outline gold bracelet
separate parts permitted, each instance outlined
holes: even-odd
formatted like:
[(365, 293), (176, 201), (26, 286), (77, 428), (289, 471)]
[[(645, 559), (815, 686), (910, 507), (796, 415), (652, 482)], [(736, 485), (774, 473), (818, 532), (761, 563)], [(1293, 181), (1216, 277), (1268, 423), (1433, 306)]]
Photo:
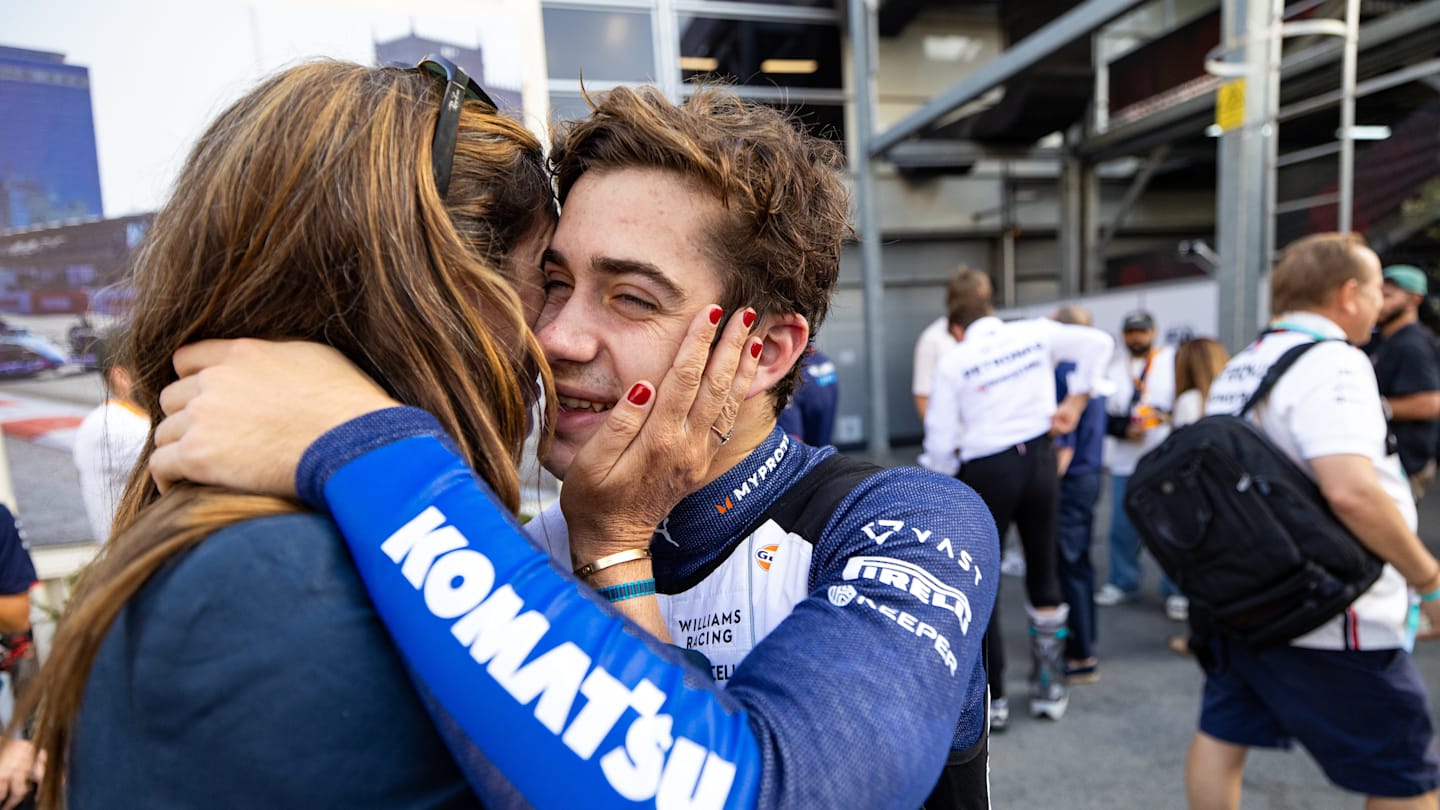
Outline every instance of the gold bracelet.
[(649, 548), (633, 548), (603, 557), (574, 570), (574, 574), (581, 579), (585, 579), (602, 570), (626, 562), (650, 558), (651, 554)]

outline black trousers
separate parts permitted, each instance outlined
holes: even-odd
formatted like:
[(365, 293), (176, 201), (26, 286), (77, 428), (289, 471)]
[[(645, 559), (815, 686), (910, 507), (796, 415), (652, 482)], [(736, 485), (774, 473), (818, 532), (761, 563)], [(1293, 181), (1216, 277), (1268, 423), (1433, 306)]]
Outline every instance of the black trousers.
[[(1026, 563), (1026, 587), (1028, 602), (1038, 608), (1055, 607), (1063, 602), (1057, 574), (1058, 558), (1056, 530), (1059, 490), (1056, 455), (1049, 436), (1042, 435), (999, 453), (965, 462), (958, 475), (959, 479), (974, 489), (986, 504), (996, 524), (1001, 543), (1012, 524), (1017, 527)], [(985, 645), (988, 662), (987, 676), (993, 698), (1004, 697), (1005, 659), (1000, 624), (1000, 610), (997, 603), (986, 632)]]
[(952, 752), (942, 773), (941, 778), (924, 804), (921, 810), (990, 810), (989, 784), (988, 726), (986, 732), (975, 746), (964, 752)]

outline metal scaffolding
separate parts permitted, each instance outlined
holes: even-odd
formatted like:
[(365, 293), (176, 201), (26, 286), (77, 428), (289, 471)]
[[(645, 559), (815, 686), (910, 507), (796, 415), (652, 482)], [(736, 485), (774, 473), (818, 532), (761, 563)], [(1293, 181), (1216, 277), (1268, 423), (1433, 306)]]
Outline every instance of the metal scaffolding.
[[(1218, 326), (1220, 340), (1233, 352), (1249, 342), (1266, 316), (1258, 310), (1262, 281), (1267, 276), (1275, 254), (1275, 220), (1280, 213), (1335, 203), (1339, 230), (1350, 231), (1353, 213), (1354, 115), (1359, 38), (1359, 0), (1347, 0), (1345, 20), (1308, 20), (1286, 23), (1285, 17), (1297, 13), (1296, 7), (1286, 8), (1282, 0), (1224, 0), (1222, 7), (1222, 41), (1205, 65), (1210, 73), (1228, 80), (1217, 95), (1216, 124), (1222, 131), (1220, 138), (1216, 221), (1220, 262), (1216, 273), (1219, 289)], [(1342, 38), (1340, 94), (1340, 125), (1337, 144), (1324, 144), (1284, 156), (1278, 154), (1283, 37), (1316, 34)], [(1338, 190), (1333, 194), (1281, 202), (1276, 199), (1278, 167), (1334, 153), (1338, 155)]]
[(874, 0), (849, 0), (849, 18), (852, 60), (855, 118), (853, 143), (849, 158), (855, 181), (856, 213), (862, 260), (863, 310), (867, 372), (868, 404), (867, 450), (874, 458), (882, 457), (889, 452), (889, 422), (885, 375), (883, 299), (883, 281), (880, 254), (880, 231), (875, 209), (874, 186), (869, 145), (874, 132), (874, 112), (877, 105), (874, 75), (878, 25)]

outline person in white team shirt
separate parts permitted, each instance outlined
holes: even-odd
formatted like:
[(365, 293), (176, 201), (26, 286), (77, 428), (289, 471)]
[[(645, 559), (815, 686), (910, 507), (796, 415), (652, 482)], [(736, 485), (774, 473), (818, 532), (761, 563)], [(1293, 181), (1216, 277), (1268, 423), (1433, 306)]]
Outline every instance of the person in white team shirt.
[[(1031, 624), (1031, 714), (1059, 720), (1068, 704), (1063, 653), (1068, 609), (1062, 598), (1057, 574), (1058, 556), (1056, 525), (1060, 476), (1050, 434), (1073, 431), (1092, 391), (1101, 382), (1114, 342), (1108, 334), (1090, 327), (1063, 324), (1044, 318), (1004, 323), (993, 315), (991, 283), (985, 274), (967, 269), (957, 276), (948, 322), (957, 344), (939, 359), (925, 423), (925, 460), (933, 470), (958, 477), (978, 492), (989, 508), (1002, 539), (1013, 521), (1017, 527), (1026, 559), (1025, 578)], [(1003, 727), (1008, 718), (1008, 702), (1005, 697), (1003, 644), (996, 610), (986, 633), (987, 673), (991, 691), (991, 727)], [(1054, 370), (1063, 361), (1075, 362), (1067, 398), (1057, 405)]]
[(95, 349), (98, 363), (107, 393), (106, 399), (85, 417), (76, 432), (73, 457), (80, 481), (82, 498), (94, 539), (102, 544), (108, 540), (114, 515), (133, 467), (147, 439), (151, 421), (131, 399), (131, 374), (115, 356), (113, 339), (97, 341)]
[[(948, 315), (942, 314), (922, 331), (915, 342), (912, 372), (912, 392), (917, 413), (923, 425), (926, 416), (930, 395), (933, 387), (934, 371), (940, 357), (957, 343), (949, 328)], [(947, 281), (945, 312), (948, 313), (954, 304), (957, 280), (966, 269), (963, 265), (954, 270)], [(923, 454), (916, 462), (921, 466), (930, 467)]]
[(1192, 810), (1239, 807), (1244, 760), (1249, 747), (1286, 747), (1298, 739), (1336, 785), (1371, 797), (1366, 808), (1435, 808), (1440, 774), (1426, 689), (1407, 652), (1408, 585), (1420, 594), (1421, 609), (1433, 621), (1440, 618), (1440, 564), (1415, 535), (1416, 508), (1398, 458), (1387, 445), (1387, 427), (1372, 366), (1363, 353), (1346, 341), (1365, 343), (1382, 304), (1380, 260), (1357, 235), (1327, 233), (1309, 236), (1287, 247), (1272, 275), (1272, 310), (1277, 317), (1261, 338), (1233, 357), (1209, 390), (1208, 413), (1237, 413), (1270, 366), (1288, 349), (1306, 341), (1325, 341), (1305, 354), (1282, 377), (1250, 417), (1268, 438), (1315, 480), (1335, 514), (1360, 541), (1387, 563), (1379, 580), (1338, 617), (1283, 647), (1255, 653), (1216, 634), (1211, 649), (1220, 665), (1207, 671), (1199, 725), (1187, 760), (1187, 792)]
[[(914, 350), (912, 377), (912, 389), (916, 410), (923, 424), (933, 386), (934, 372), (940, 358), (958, 342), (951, 330), (947, 314), (942, 314), (922, 331), (917, 339)], [(1022, 552), (1015, 543), (1002, 536), (1002, 573), (1015, 576), (1024, 576), (1025, 566)], [(953, 269), (947, 282), (945, 312), (953, 310), (958, 292), (957, 288), (965, 279), (968, 268), (963, 264)], [(922, 453), (916, 464), (927, 468), (932, 466)]]

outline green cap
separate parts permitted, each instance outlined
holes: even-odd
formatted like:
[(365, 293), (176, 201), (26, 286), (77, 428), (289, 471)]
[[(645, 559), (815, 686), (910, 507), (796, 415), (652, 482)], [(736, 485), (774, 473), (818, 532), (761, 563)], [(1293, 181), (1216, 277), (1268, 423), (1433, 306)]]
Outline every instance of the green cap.
[(1395, 265), (1384, 268), (1383, 279), (1413, 294), (1424, 296), (1428, 294), (1428, 285), (1426, 273), (1417, 267), (1410, 265)]

